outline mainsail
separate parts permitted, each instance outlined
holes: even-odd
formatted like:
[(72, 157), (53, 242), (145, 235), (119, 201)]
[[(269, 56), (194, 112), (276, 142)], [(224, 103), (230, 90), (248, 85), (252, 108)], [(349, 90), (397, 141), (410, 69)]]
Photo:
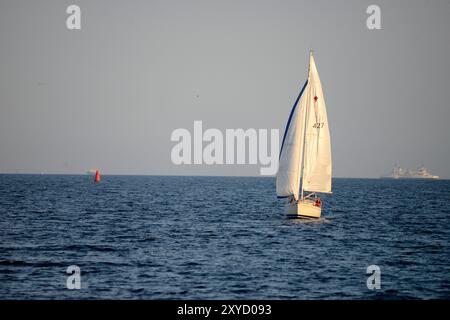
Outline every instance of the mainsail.
[(302, 190), (313, 192), (331, 192), (331, 177), (332, 169), (330, 137), (325, 103), (320, 80), (312, 53), (310, 55), (308, 79), (300, 93), (294, 105), (286, 127), (280, 154), (279, 168), (276, 181), (277, 196), (282, 197), (294, 196), (295, 199), (299, 199), (300, 191), (300, 178), (302, 178)]
[(307, 101), (306, 106), (306, 128), (304, 149), (303, 180), (302, 178), (303, 190), (313, 192), (318, 192), (327, 193), (331, 192), (331, 179), (332, 171), (331, 148), (329, 129), (325, 103), (321, 84), (313, 56), (311, 53), (310, 58), (310, 63), (308, 83), (308, 93), (305, 97)]

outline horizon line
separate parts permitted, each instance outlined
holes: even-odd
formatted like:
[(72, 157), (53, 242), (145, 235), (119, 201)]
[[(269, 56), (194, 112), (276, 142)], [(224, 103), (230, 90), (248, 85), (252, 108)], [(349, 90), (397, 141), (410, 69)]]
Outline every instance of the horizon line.
[[(102, 176), (144, 176), (167, 177), (216, 177), (247, 178), (276, 178), (276, 175), (267, 176), (261, 175), (206, 175), (184, 174), (137, 174), (115, 173), (101, 173)], [(80, 176), (89, 176), (94, 174), (92, 173), (61, 173), (55, 172), (51, 173), (37, 172), (15, 173), (0, 172), (0, 175), (57, 175)], [(335, 176), (331, 179), (378, 179), (385, 178), (381, 176), (377, 177), (351, 177), (339, 176)], [(436, 180), (447, 180), (450, 178), (440, 178)], [(407, 179), (397, 179), (400, 180), (409, 180)], [(416, 179), (410, 179), (415, 181)], [(426, 181), (427, 179), (421, 179)], [(396, 179), (390, 179), (393, 180), (398, 180)]]

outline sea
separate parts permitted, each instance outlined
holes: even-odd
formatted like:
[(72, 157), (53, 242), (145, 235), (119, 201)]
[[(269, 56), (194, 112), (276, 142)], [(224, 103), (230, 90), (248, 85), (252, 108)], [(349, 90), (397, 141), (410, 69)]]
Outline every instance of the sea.
[(0, 175), (0, 299), (450, 299), (450, 181), (355, 179), (333, 179), (333, 193), (321, 196), (323, 207), (321, 220), (287, 219), (283, 213), (284, 200), (275, 196), (275, 178), (261, 177), (117, 176), (103, 175), (101, 183), (94, 183), (92, 175)]

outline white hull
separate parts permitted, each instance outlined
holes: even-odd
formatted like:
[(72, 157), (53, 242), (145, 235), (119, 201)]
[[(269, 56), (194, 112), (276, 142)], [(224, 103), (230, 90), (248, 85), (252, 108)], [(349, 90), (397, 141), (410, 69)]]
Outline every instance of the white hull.
[(309, 200), (304, 200), (302, 201), (300, 200), (296, 203), (288, 203), (285, 208), (285, 212), (288, 217), (291, 218), (320, 218), (321, 214), (321, 207), (316, 206), (313, 201)]

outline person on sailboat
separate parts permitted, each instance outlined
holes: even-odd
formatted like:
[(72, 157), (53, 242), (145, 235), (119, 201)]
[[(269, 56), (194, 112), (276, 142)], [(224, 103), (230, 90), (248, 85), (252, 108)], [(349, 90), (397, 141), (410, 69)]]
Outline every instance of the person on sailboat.
[(315, 200), (314, 206), (315, 205), (317, 207), (321, 207), (321, 201), (319, 197), (318, 196)]

